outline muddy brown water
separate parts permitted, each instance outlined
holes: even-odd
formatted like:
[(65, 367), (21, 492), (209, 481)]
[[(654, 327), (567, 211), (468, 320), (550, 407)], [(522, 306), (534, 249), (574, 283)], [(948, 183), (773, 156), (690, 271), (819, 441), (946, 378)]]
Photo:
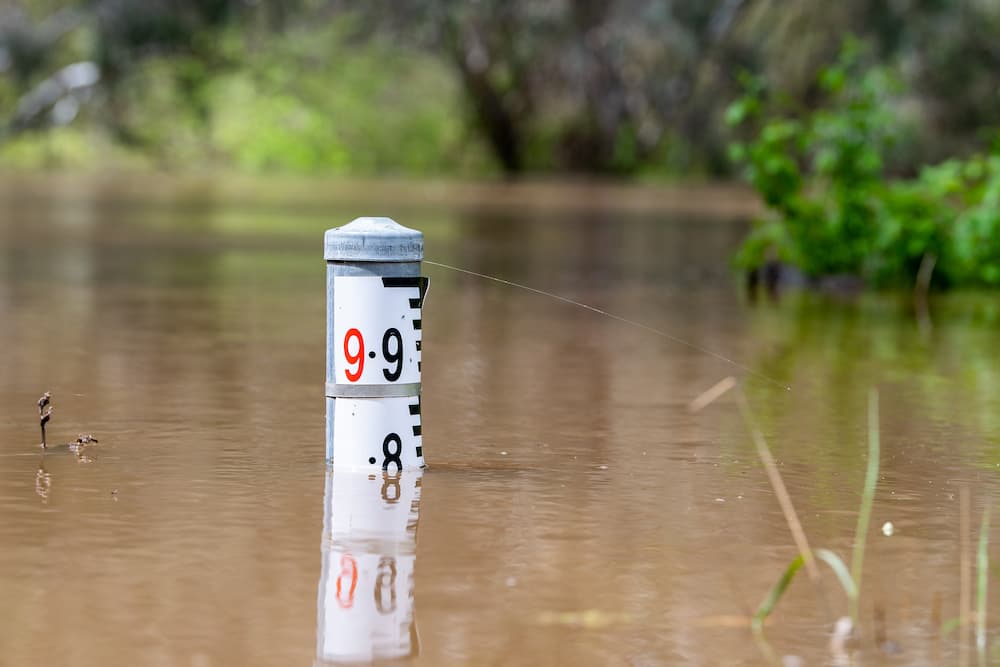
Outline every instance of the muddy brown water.
[[(865, 405), (869, 386), (881, 390), (882, 466), (862, 580), (861, 633), (853, 664), (956, 664), (977, 659), (971, 628), (940, 635), (940, 625), (960, 615), (963, 545), (973, 577), (980, 513), (996, 493), (1000, 465), (1000, 374), (995, 353), (1000, 306), (992, 294), (933, 296), (928, 318), (916, 317), (907, 295), (879, 295), (850, 300), (806, 294), (750, 303), (726, 265), (745, 228), (745, 208), (710, 190), (633, 199), (625, 188), (472, 188), (450, 196), (447, 186), (329, 186), (321, 182), (225, 185), (190, 180), (0, 178), (0, 665), (320, 665), (337, 650), (356, 661), (397, 657), (413, 665), (757, 665), (768, 659), (747, 628), (749, 616), (797, 552), (731, 393), (694, 415), (685, 406), (727, 374), (742, 378), (751, 407), (772, 448), (811, 543), (849, 559), (865, 466)], [(531, 285), (634, 319), (740, 362), (767, 381), (704, 353), (551, 299), (432, 266), (424, 319), (423, 432), (427, 471), (393, 480), (330, 476), (323, 460), (324, 286), (322, 231), (363, 214), (386, 214), (425, 232), (427, 258)], [(803, 576), (794, 582), (767, 627), (775, 656), (799, 656), (805, 664), (847, 664), (826, 646), (833, 622), (848, 606), (832, 572), (823, 569), (821, 593)], [(101, 440), (84, 455), (40, 452), (35, 400), (46, 389), (54, 396), (49, 439), (64, 443), (87, 431)], [(344, 514), (397, 511), (397, 532), (372, 536), (343, 529)], [(994, 652), (996, 594), (989, 600), (985, 660)], [(962, 541), (962, 489), (969, 491), (968, 540)], [(887, 657), (874, 645), (883, 635), (903, 652)]]

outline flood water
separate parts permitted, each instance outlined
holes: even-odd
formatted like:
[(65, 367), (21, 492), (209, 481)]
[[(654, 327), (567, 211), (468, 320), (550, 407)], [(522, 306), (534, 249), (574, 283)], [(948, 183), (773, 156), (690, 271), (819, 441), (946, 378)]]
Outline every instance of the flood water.
[[(825, 564), (819, 588), (802, 575), (793, 583), (766, 627), (771, 651), (793, 664), (959, 664), (992, 658), (1000, 605), (990, 598), (985, 652), (977, 658), (971, 626), (939, 632), (970, 597), (962, 588), (963, 561), (974, 578), (980, 515), (997, 491), (1000, 468), (1000, 376), (995, 355), (1000, 304), (992, 295), (932, 296), (927, 316), (916, 316), (908, 294), (842, 298), (801, 294), (752, 303), (727, 265), (746, 227), (740, 203), (703, 189), (689, 196), (622, 189), (410, 186), (331, 186), (322, 182), (226, 184), (158, 179), (0, 178), (0, 665), (318, 665), (398, 658), (412, 665), (758, 665), (768, 661), (747, 620), (798, 551), (731, 391), (695, 414), (688, 402), (727, 375), (739, 378), (813, 547), (831, 548), (849, 563), (866, 462), (866, 403), (869, 387), (880, 389), (882, 462), (861, 587), (861, 637), (848, 657), (827, 647), (834, 620), (849, 610), (842, 590)], [(642, 323), (738, 362), (744, 369), (686, 345), (534, 293), (432, 266), (423, 316), (423, 447), (428, 469), (394, 478), (329, 472), (324, 462), (325, 269), (322, 232), (360, 215), (388, 215), (425, 233), (426, 258), (544, 289)], [(36, 402), (43, 390), (52, 392), (51, 443), (91, 433), (100, 440), (83, 452), (41, 451)], [(887, 640), (901, 653), (887, 654), (875, 645)]]

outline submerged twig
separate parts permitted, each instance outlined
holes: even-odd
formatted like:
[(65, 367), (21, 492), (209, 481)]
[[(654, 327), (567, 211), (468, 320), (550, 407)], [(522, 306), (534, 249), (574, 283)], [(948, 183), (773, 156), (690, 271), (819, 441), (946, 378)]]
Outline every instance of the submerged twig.
[[(53, 409), (50, 392), (46, 392), (37, 400), (42, 440), (41, 446), (43, 450), (49, 449), (46, 437), (46, 425), (50, 420)], [(53, 447), (68, 448), (79, 455), (83, 450), (85, 446), (98, 443), (98, 439), (90, 434), (79, 434), (75, 441), (64, 445), (56, 445)]]

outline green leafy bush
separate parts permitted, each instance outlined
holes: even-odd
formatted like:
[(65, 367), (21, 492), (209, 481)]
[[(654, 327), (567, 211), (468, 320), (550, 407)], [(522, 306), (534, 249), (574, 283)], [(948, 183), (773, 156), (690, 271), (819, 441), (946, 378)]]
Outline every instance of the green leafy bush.
[(779, 95), (768, 94), (762, 81), (749, 78), (744, 82), (746, 94), (729, 107), (726, 120), (734, 127), (751, 127), (750, 140), (730, 145), (731, 158), (744, 165), (746, 176), (770, 210), (766, 217), (757, 221), (735, 260), (738, 266), (750, 269), (774, 260), (794, 265), (811, 278), (846, 274), (858, 276), (873, 285), (911, 285), (926, 259), (936, 260), (935, 283), (942, 285), (1000, 285), (1000, 156), (988, 155), (924, 166), (915, 178), (887, 178), (886, 171), (896, 145), (907, 129), (898, 112), (901, 87), (888, 68), (861, 68), (859, 45), (848, 42), (838, 63), (821, 72), (816, 85), (824, 101), (817, 109), (804, 110), (793, 107)]

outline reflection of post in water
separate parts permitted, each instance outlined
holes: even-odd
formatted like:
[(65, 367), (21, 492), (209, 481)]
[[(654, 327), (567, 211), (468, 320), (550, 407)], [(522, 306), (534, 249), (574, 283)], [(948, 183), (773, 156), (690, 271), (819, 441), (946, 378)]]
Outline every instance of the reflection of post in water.
[(322, 571), (318, 595), (317, 638), (317, 665), (336, 664), (416, 656), (419, 650), (413, 607), (414, 567), (422, 471), (378, 472), (333, 471), (330, 467), (326, 477), (324, 530), (322, 545)]
[(47, 503), (51, 489), (51, 476), (45, 468), (43, 460), (37, 469), (35, 481), (35, 493), (41, 498), (43, 503)]

